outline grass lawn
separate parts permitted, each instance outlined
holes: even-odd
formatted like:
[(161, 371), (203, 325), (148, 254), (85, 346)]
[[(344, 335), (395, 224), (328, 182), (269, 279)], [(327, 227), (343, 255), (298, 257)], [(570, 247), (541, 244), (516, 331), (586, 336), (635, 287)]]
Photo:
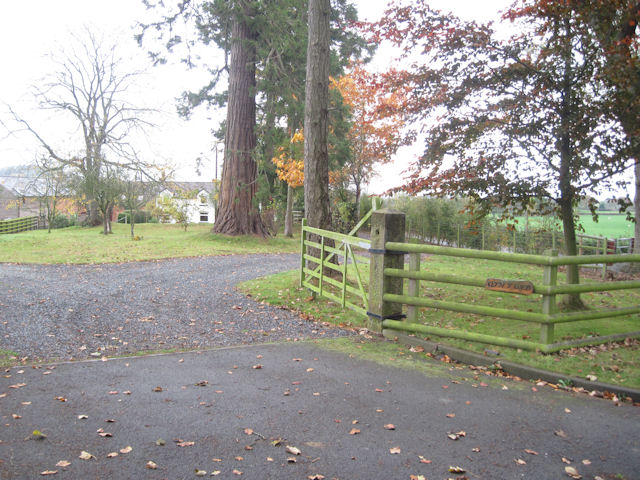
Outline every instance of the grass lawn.
[(295, 252), (299, 250), (299, 234), (291, 240), (281, 236), (265, 239), (253, 237), (231, 237), (211, 233), (211, 225), (198, 224), (190, 226), (186, 233), (179, 225), (155, 224), (140, 224), (135, 226), (135, 234), (141, 237), (137, 242), (130, 237), (130, 226), (113, 223), (113, 235), (102, 235), (102, 227), (89, 228), (81, 227), (71, 227), (52, 231), (49, 235), (46, 230), (29, 231), (20, 233), (0, 235), (0, 262), (23, 263), (66, 263), (75, 264), (98, 263), (114, 263), (169, 258), (232, 254)]
[[(632, 341), (627, 347), (617, 344), (598, 347), (587, 347), (569, 350), (556, 354), (546, 355), (505, 347), (498, 347), (446, 338), (447, 343), (482, 353), (488, 348), (500, 353), (497, 359), (501, 358), (557, 372), (560, 378), (564, 375), (584, 376), (594, 375), (601, 381), (640, 389), (640, 342)], [(357, 327), (364, 325), (364, 317), (349, 310), (344, 311), (335, 303), (322, 299), (313, 301), (306, 289), (298, 288), (298, 271), (292, 271), (243, 283), (240, 288), (260, 300), (301, 312), (318, 320)], [(540, 328), (537, 324), (431, 309), (421, 309), (419, 322), (448, 329), (463, 329), (480, 333), (537, 341)], [(438, 300), (460, 301), (509, 309), (530, 310), (536, 312), (541, 310), (540, 295), (523, 296), (491, 291), (485, 289), (422, 281), (420, 295)], [(556, 325), (555, 341), (636, 331), (640, 330), (640, 315), (561, 324)], [(467, 276), (484, 279), (491, 277), (527, 280), (540, 284), (542, 277), (542, 269), (538, 267), (465, 259), (464, 272)], [(582, 298), (590, 309), (624, 306), (634, 306), (640, 304), (640, 291), (636, 290), (583, 294)], [(421, 268), (438, 273), (461, 273), (461, 259), (431, 256), (424, 259)], [(564, 274), (559, 274), (560, 282)], [(432, 338), (440, 342), (439, 337)]]
[[(626, 219), (626, 214), (602, 214), (598, 216), (598, 223), (594, 222), (591, 214), (580, 214), (580, 223), (584, 229), (584, 234), (594, 236), (601, 236), (609, 238), (630, 238), (634, 236), (634, 224)], [(529, 224), (530, 228), (534, 228), (542, 223), (542, 217), (529, 217)], [(525, 217), (517, 217), (518, 221), (517, 227), (519, 231), (524, 231), (525, 225)], [(561, 222), (557, 221), (558, 231), (562, 230)]]

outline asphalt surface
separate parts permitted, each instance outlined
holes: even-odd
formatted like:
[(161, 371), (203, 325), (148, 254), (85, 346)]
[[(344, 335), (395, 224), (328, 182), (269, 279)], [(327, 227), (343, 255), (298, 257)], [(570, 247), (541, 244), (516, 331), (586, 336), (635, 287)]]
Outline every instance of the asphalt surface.
[[(548, 479), (568, 479), (564, 468), (573, 466), (584, 479), (640, 479), (640, 419), (637, 407), (615, 406), (610, 402), (503, 379), (470, 376), (470, 372), (434, 362), (431, 374), (376, 363), (326, 348), (319, 341), (255, 345), (177, 354), (64, 363), (48, 367), (17, 367), (7, 370), (0, 380), (0, 479), (35, 479), (43, 473), (56, 471), (55, 478), (88, 479), (197, 479), (196, 470), (206, 471), (207, 478), (284, 479), (422, 479)], [(46, 439), (33, 439), (34, 429), (46, 434)], [(450, 466), (461, 467), (466, 473), (449, 473)], [(299, 448), (300, 455), (286, 452), (286, 446)], [(83, 450), (96, 458), (79, 459)], [(61, 461), (71, 462), (68, 466), (55, 466)]]
[(294, 254), (275, 255), (236, 255), (175, 259), (158, 261), (95, 265), (36, 265), (0, 264), (0, 349), (15, 351), (20, 358), (27, 357), (29, 361), (82, 359), (105, 356), (125, 355), (145, 350), (190, 349), (318, 337), (347, 335), (345, 331), (309, 322), (288, 311), (254, 302), (235, 290), (235, 284), (249, 279), (299, 267), (299, 256)]

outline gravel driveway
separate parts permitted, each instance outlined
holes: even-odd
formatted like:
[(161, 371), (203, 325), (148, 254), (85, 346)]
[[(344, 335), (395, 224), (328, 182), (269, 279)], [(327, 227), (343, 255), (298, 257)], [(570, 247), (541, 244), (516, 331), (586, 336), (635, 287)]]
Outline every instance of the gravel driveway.
[(17, 352), (22, 358), (63, 360), (128, 354), (138, 351), (176, 348), (189, 349), (300, 339), (349, 335), (346, 331), (306, 321), (291, 312), (257, 303), (235, 291), (234, 285), (246, 280), (298, 267), (299, 258), (296, 254), (274, 255), (238, 255), (177, 259), (119, 264), (87, 265), (28, 265), (0, 264), (0, 348)]

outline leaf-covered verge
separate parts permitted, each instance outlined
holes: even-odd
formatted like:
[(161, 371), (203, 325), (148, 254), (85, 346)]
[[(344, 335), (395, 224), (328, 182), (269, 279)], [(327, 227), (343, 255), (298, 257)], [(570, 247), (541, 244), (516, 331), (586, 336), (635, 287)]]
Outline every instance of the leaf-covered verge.
[[(473, 351), (483, 353), (488, 349), (497, 353), (496, 361), (503, 359), (558, 373), (559, 380), (565, 376), (596, 377), (598, 381), (634, 388), (640, 388), (640, 342), (633, 340), (595, 347), (578, 348), (555, 354), (546, 355), (505, 347), (496, 347), (484, 344), (434, 337), (433, 340), (446, 343)], [(249, 281), (239, 285), (240, 289), (258, 300), (300, 312), (303, 316), (347, 327), (360, 327), (364, 325), (364, 318), (354, 312), (342, 309), (334, 303), (323, 299), (312, 300), (308, 291), (298, 286), (298, 271), (291, 271)], [(535, 324), (451, 312), (421, 309), (420, 322), (445, 328), (471, 329), (475, 332), (522, 339), (538, 339), (539, 327)], [(436, 299), (446, 299), (450, 301), (463, 301), (510, 309), (530, 309), (536, 312), (540, 307), (539, 295), (519, 296), (453, 285), (421, 282), (421, 295)], [(580, 338), (592, 335), (607, 335), (638, 330), (638, 316), (569, 323), (556, 325), (556, 339)], [(465, 273), (475, 278), (487, 278), (492, 277), (529, 280), (540, 284), (543, 269), (521, 265), (497, 264), (486, 261), (465, 261)], [(640, 291), (626, 291), (584, 294), (585, 302), (590, 308), (607, 308), (640, 304)], [(435, 273), (456, 273), (460, 263), (455, 259), (429, 257), (423, 260), (422, 268)]]
[(292, 239), (279, 236), (264, 239), (251, 236), (235, 237), (211, 233), (211, 225), (194, 225), (185, 233), (180, 225), (154, 224), (136, 224), (136, 233), (140, 240), (133, 240), (130, 235), (129, 225), (113, 225), (113, 234), (108, 236), (102, 235), (100, 228), (71, 227), (54, 231), (50, 234), (42, 230), (25, 232), (0, 236), (0, 262), (53, 264), (62, 263), (73, 264), (112, 263), (214, 255), (264, 253), (291, 253), (299, 250), (299, 234)]

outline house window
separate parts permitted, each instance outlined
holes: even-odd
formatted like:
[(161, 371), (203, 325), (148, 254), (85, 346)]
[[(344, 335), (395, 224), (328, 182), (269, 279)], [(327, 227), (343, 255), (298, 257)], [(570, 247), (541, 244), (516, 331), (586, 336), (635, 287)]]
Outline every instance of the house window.
[(199, 198), (200, 200), (200, 204), (202, 205), (206, 205), (207, 203), (207, 199), (205, 195), (201, 195)]
[(208, 213), (206, 212), (200, 212), (200, 222), (208, 222)]

